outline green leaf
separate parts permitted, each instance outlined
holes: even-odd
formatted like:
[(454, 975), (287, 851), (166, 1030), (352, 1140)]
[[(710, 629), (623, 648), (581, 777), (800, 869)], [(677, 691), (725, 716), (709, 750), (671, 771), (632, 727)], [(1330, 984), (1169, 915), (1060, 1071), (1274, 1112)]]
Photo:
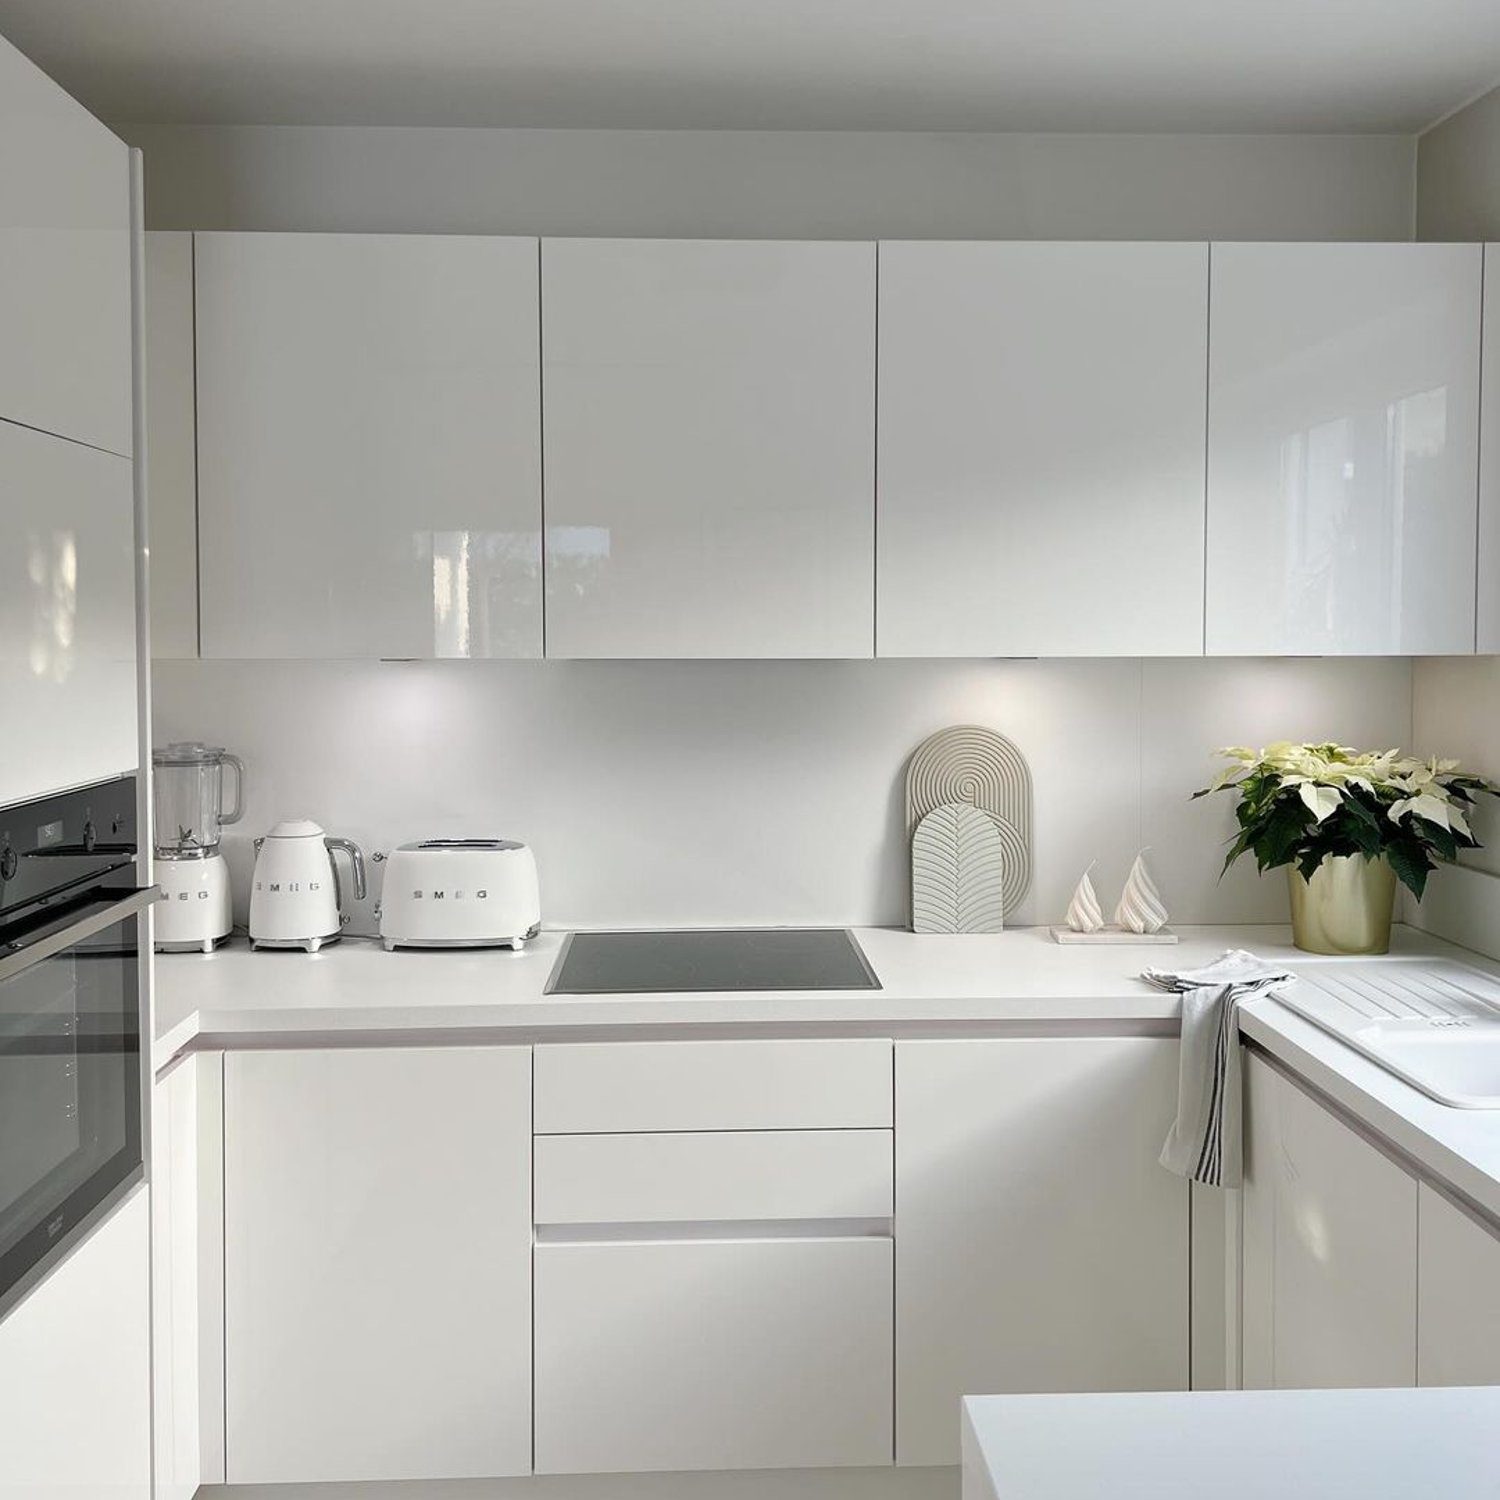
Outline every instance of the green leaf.
[(1423, 896), (1428, 873), (1432, 867), (1424, 849), (1407, 841), (1403, 841), (1390, 845), (1385, 854), (1398, 879), (1420, 900)]
[(1416, 831), (1417, 835), (1424, 840), (1444, 859), (1450, 861), (1456, 859), (1458, 846), (1454, 833), (1447, 828), (1423, 819)]

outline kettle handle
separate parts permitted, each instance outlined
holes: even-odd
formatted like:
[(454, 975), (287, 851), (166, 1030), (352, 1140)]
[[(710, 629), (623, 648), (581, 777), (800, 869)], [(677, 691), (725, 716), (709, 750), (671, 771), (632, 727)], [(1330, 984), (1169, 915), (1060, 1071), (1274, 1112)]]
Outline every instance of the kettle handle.
[(363, 900), (367, 893), (365, 865), (362, 850), (350, 840), (330, 836), (324, 840), (330, 852), (330, 862), (333, 869), (335, 884), (335, 897), (341, 913), (341, 921), (348, 921), (343, 912), (343, 901), (336, 860), (332, 858), (334, 851), (342, 851), (349, 856), (354, 882), (354, 900)]

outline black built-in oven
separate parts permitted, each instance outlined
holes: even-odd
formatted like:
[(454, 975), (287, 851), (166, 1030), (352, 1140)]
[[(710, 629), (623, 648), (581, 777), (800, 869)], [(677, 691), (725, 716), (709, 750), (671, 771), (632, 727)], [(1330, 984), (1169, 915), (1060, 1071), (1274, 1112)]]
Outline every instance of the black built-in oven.
[(142, 914), (155, 892), (139, 888), (135, 777), (123, 777), (94, 786), (0, 809), (0, 1317), (143, 1174), (140, 967)]

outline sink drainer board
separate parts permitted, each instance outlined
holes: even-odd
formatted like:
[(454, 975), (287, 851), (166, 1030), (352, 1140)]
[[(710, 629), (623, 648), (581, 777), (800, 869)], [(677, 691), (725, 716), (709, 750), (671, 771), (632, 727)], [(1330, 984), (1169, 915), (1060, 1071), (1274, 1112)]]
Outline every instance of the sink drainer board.
[(1451, 962), (1384, 961), (1307, 966), (1301, 970), (1297, 982), (1278, 991), (1278, 998), (1288, 1007), (1439, 1102), (1461, 1108), (1500, 1109), (1500, 980), (1479, 970)]

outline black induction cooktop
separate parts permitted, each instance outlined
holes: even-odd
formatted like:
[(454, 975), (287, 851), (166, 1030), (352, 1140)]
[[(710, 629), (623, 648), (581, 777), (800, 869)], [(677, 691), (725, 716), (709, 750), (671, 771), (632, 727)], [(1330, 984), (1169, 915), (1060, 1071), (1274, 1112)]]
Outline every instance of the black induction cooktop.
[(570, 933), (546, 986), (546, 993), (564, 995), (760, 991), (877, 990), (882, 987), (851, 932), (837, 928), (643, 930)]

